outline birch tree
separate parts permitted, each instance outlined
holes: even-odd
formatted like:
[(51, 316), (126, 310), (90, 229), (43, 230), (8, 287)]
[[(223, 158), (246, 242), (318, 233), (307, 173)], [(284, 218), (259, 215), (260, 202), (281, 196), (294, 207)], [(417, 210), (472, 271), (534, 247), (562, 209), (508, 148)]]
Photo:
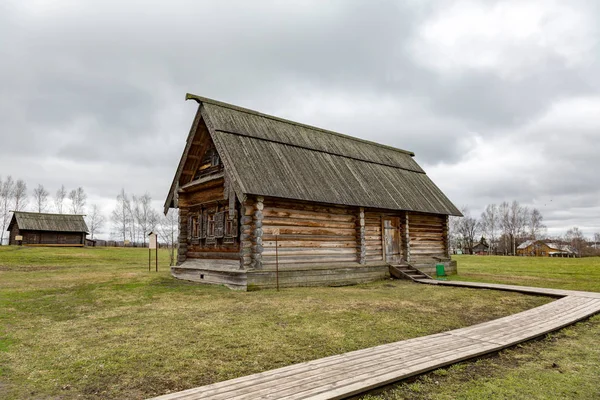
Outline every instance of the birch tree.
[(508, 202), (505, 201), (500, 204), (498, 209), (499, 217), (499, 223), (500, 229), (502, 233), (503, 245), (503, 251), (505, 255), (508, 254), (510, 233), (510, 208)]
[(64, 201), (67, 195), (66, 189), (65, 189), (64, 185), (61, 185), (61, 188), (57, 190), (54, 200), (56, 211), (57, 213), (62, 214), (63, 214)]
[(488, 252), (491, 254), (495, 253), (495, 249), (497, 237), (498, 232), (500, 228), (500, 218), (498, 206), (495, 204), (491, 204), (486, 207), (485, 211), (481, 214), (481, 226), (482, 230), (487, 237), (489, 242), (489, 247)]
[(18, 179), (14, 185), (13, 198), (13, 211), (20, 211), (24, 210), (27, 206), (28, 202), (27, 189), (27, 185), (22, 179)]
[(0, 233), (0, 245), (2, 245), (4, 238), (4, 234), (10, 221), (11, 216), (12, 202), (13, 197), (14, 199), (15, 182), (10, 174), (3, 182), (0, 177), (0, 221), (2, 225), (2, 229)]
[(115, 208), (111, 214), (111, 219), (113, 224), (113, 228), (118, 237), (120, 237), (124, 243), (130, 231), (131, 218), (130, 213), (131, 206), (130, 201), (124, 189), (123, 188), (119, 194), (118, 194)]
[(527, 222), (530, 239), (534, 240), (538, 240), (545, 231), (547, 227), (543, 223), (543, 217), (541, 213), (538, 209), (534, 208), (531, 212), (528, 217), (528, 221)]
[(160, 239), (167, 244), (169, 250), (170, 260), (170, 265), (172, 266), (176, 265), (177, 258), (178, 238), (179, 233), (178, 228), (179, 227), (178, 220), (178, 213), (176, 209), (169, 209), (166, 215), (162, 218), (158, 232)]
[(70, 212), (73, 214), (83, 214), (85, 205), (86, 204), (87, 196), (84, 191), (83, 187), (79, 187), (70, 191), (68, 197), (71, 202), (70, 207)]
[(38, 183), (38, 187), (33, 190), (33, 197), (35, 209), (39, 213), (45, 212), (47, 209), (49, 192), (45, 189), (43, 185), (39, 184)]
[(87, 215), (86, 220), (90, 235), (91, 235), (91, 239), (94, 239), (96, 233), (100, 233), (103, 226), (105, 222), (105, 218), (100, 209), (96, 204), (93, 204), (90, 213)]

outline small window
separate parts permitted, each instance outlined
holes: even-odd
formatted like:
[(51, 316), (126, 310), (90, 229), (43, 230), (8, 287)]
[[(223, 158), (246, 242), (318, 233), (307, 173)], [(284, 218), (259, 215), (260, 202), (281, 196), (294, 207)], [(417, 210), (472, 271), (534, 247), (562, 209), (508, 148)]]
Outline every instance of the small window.
[(209, 238), (214, 238), (215, 236), (215, 215), (214, 213), (212, 214), (208, 214), (207, 219), (207, 228), (206, 237)]
[(220, 165), (220, 158), (218, 152), (215, 150), (214, 150), (211, 157), (211, 164), (212, 166), (216, 166)]
[(192, 224), (192, 238), (198, 238), (199, 234), (199, 227), (198, 220), (198, 216), (192, 216), (191, 222)]

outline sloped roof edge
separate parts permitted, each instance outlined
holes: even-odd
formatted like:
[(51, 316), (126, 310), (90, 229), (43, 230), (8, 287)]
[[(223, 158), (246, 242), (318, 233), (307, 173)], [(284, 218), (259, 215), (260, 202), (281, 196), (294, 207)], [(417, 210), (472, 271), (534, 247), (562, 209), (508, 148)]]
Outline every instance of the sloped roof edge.
[(330, 134), (347, 139), (384, 148), (402, 153), (407, 154), (413, 157), (415, 156), (414, 152), (406, 150), (359, 138), (333, 131), (285, 119), (238, 106), (193, 94), (187, 93), (186, 96), (186, 100), (194, 100), (200, 104), (203, 103), (207, 103), (234, 110), (247, 113), (281, 122)]

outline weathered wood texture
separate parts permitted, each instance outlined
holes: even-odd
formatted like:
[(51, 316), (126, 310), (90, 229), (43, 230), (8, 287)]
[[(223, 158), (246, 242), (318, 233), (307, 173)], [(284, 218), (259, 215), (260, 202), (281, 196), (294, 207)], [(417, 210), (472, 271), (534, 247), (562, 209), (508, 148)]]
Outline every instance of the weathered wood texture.
[(22, 245), (43, 246), (49, 245), (54, 246), (84, 246), (86, 234), (88, 229), (85, 223), (83, 215), (39, 213), (18, 211), (14, 212), (8, 226), (9, 234), (9, 245), (19, 244), (16, 239), (17, 234), (23, 236)]
[[(198, 229), (195, 233), (193, 228), (194, 224), (202, 224), (203, 212), (209, 210), (212, 215), (218, 212), (225, 213), (229, 211), (229, 202), (227, 198), (228, 192), (225, 187), (225, 179), (218, 175), (215, 179), (203, 180), (195, 180), (179, 191), (179, 210), (185, 210), (185, 221), (180, 216), (180, 245), (185, 242), (185, 251), (180, 253), (181, 262), (188, 258), (209, 259), (223, 259), (240, 260), (240, 243), (237, 237), (233, 240), (225, 241), (222, 237), (207, 240)], [(194, 221), (191, 226), (188, 226), (192, 220)], [(238, 224), (237, 217), (234, 223)], [(185, 235), (185, 241), (181, 237)]]
[(15, 239), (16, 234), (23, 236), (22, 246), (33, 246), (37, 245), (42, 246), (48, 245), (59, 246), (85, 246), (85, 233), (77, 232), (50, 232), (40, 231), (20, 230), (16, 230), (14, 236), (12, 228), (9, 240), (9, 244), (12, 245), (18, 244)]
[(275, 243), (277, 238), (277, 254), (280, 268), (292, 267), (299, 264), (321, 263), (357, 262), (359, 258), (357, 251), (358, 246), (356, 232), (357, 208), (338, 206), (326, 206), (296, 202), (288, 202), (265, 197), (262, 224), (262, 264), (264, 269), (271, 269), (275, 268), (276, 258)]
[[(360, 350), (315, 360), (158, 397), (154, 400), (188, 400), (203, 399), (208, 400), (241, 399), (304, 399), (323, 400), (347, 398), (388, 384), (468, 359), (494, 352), (543, 335), (574, 323), (600, 312), (600, 294), (539, 288), (511, 287), (524, 292), (533, 289), (534, 293), (566, 297), (539, 307), (506, 317), (465, 328)], [(512, 290), (506, 285), (495, 285), (477, 284), (478, 288)], [(429, 283), (474, 286), (469, 283), (425, 280)]]
[(366, 261), (383, 261), (383, 247), (382, 222), (381, 213), (369, 211), (365, 211), (365, 237), (366, 257)]
[(416, 266), (426, 266), (435, 263), (435, 257), (441, 258), (445, 258), (447, 253), (447, 238), (445, 238), (446, 216), (442, 215), (416, 213), (408, 212), (408, 231), (410, 251), (410, 257), (409, 261)]

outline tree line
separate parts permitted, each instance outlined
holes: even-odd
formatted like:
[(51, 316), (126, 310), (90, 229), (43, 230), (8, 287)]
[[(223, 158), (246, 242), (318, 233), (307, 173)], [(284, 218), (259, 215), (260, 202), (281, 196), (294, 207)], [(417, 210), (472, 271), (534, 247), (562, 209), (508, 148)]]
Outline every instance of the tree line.
[(145, 247), (147, 243), (147, 237), (150, 232), (156, 232), (161, 242), (167, 244), (170, 250), (172, 264), (174, 260), (178, 233), (178, 215), (176, 210), (170, 210), (165, 216), (158, 212), (152, 207), (152, 198), (147, 192), (142, 195), (128, 195), (123, 188), (116, 198), (116, 204), (108, 220), (97, 204), (92, 204), (86, 214), (87, 195), (82, 186), (68, 191), (63, 184), (53, 195), (40, 183), (29, 193), (27, 183), (21, 179), (14, 180), (10, 175), (4, 179), (0, 178), (0, 221), (1, 225), (0, 240), (0, 246), (4, 243), (5, 232), (12, 217), (12, 211), (26, 211), (44, 213), (73, 214), (84, 215), (91, 239), (95, 239), (98, 234), (105, 233), (105, 226), (109, 219), (111, 224), (109, 232), (110, 237), (131, 245)]
[(586, 254), (586, 250), (591, 254), (600, 251), (600, 233), (595, 233), (593, 241), (588, 241), (578, 227), (571, 228), (562, 236), (548, 237), (543, 215), (537, 208), (531, 208), (522, 205), (517, 201), (505, 202), (498, 204), (488, 204), (479, 218), (472, 216), (468, 207), (462, 207), (463, 217), (450, 217), (449, 234), (450, 247), (456, 250), (460, 249), (465, 253), (472, 254), (475, 246), (481, 241), (488, 246), (488, 254), (514, 255), (519, 245), (528, 240), (540, 240), (545, 239), (569, 245), (580, 255)]

